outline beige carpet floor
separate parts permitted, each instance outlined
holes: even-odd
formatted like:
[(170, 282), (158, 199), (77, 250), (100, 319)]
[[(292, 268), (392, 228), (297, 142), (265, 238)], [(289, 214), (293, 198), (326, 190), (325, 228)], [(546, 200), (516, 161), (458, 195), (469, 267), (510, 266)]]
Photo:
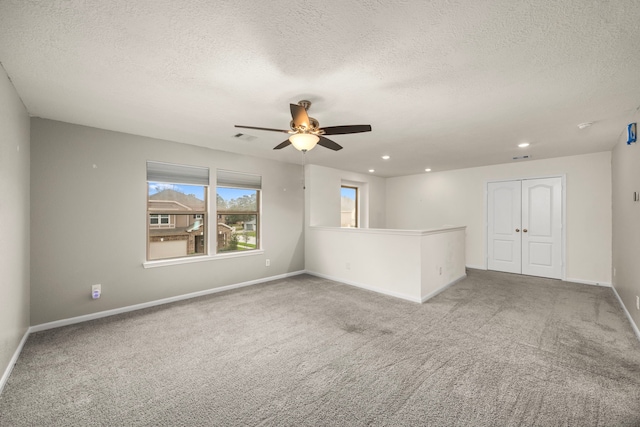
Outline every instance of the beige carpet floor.
[(384, 296), (320, 278), (304, 275), (52, 330), (31, 334), (0, 399), (0, 426), (377, 426), (640, 426), (640, 344), (611, 289), (487, 271), (468, 270), (468, 277), (422, 305)]

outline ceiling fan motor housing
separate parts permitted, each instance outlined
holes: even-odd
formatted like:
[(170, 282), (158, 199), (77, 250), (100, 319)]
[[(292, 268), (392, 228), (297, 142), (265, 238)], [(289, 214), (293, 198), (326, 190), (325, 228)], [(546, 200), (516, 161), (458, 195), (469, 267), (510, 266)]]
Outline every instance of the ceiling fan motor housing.
[(319, 122), (315, 118), (309, 117), (309, 127), (303, 126), (305, 125), (296, 126), (293, 120), (290, 121), (290, 128), (294, 131), (306, 133), (312, 132), (313, 133), (321, 133), (320, 129), (319, 128)]

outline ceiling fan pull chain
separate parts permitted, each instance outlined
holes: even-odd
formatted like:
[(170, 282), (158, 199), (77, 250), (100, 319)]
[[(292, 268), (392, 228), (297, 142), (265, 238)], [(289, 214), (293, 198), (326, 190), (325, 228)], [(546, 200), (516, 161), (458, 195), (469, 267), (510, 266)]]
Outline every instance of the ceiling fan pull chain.
[(302, 155), (302, 176), (303, 190), (306, 190), (305, 175), (305, 164), (306, 154), (306, 150), (302, 150), (304, 151), (301, 151)]

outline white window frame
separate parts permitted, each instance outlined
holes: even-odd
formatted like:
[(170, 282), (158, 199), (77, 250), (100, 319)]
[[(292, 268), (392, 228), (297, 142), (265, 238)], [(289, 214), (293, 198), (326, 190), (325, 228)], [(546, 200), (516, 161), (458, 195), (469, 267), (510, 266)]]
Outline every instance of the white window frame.
[[(216, 220), (214, 233), (215, 239), (216, 254), (219, 256), (226, 256), (244, 253), (258, 252), (262, 250), (262, 178), (260, 175), (234, 171), (218, 169), (216, 177), (216, 193), (215, 216)], [(229, 188), (256, 191), (256, 195), (257, 211), (236, 211), (231, 214), (244, 215), (255, 215), (256, 219), (256, 248), (252, 249), (218, 252), (218, 215), (226, 215), (228, 211), (222, 211), (225, 213), (221, 213), (217, 209), (217, 188)]]
[[(154, 229), (159, 228), (175, 228), (175, 216), (168, 214), (149, 214), (149, 226)], [(159, 220), (155, 225), (150, 221), (155, 217)], [(166, 223), (163, 223), (162, 220), (166, 218)]]
[[(342, 193), (342, 189), (346, 188), (347, 189), (351, 189), (355, 191), (355, 207), (354, 205), (355, 213), (355, 227), (342, 227), (342, 217), (341, 220), (341, 224), (340, 224), (342, 228), (360, 228), (360, 211), (359, 207), (360, 199), (360, 191), (359, 187), (352, 185), (348, 185), (343, 183), (340, 188)], [(341, 208), (341, 214), (343, 212)]]
[[(184, 230), (188, 233), (183, 236), (187, 241), (187, 252), (183, 256), (179, 255), (173, 258), (166, 258), (150, 259), (152, 243), (151, 230), (176, 229), (176, 215), (186, 216), (190, 218), (198, 214), (206, 218), (209, 212), (208, 205), (210, 180), (208, 167), (192, 166), (161, 162), (147, 161), (146, 206), (147, 217), (146, 234), (146, 262), (142, 264), (172, 260), (183, 260), (208, 254), (210, 243), (210, 238), (207, 224), (203, 223), (204, 229), (204, 253), (189, 253), (189, 248), (194, 248), (197, 252), (199, 236), (195, 236), (188, 228)], [(178, 204), (183, 207), (177, 210), (174, 203), (160, 203), (168, 208), (151, 208), (151, 202), (149, 198), (150, 183), (155, 183), (171, 185), (185, 185), (201, 187), (204, 189), (204, 210), (193, 210), (189, 206)], [(166, 236), (155, 236), (161, 242), (165, 240)], [(151, 224), (154, 216), (158, 219), (158, 224)], [(169, 235), (170, 240), (183, 235)], [(175, 210), (175, 212), (167, 212), (167, 210)], [(169, 208), (170, 204), (174, 207)]]
[(340, 189), (343, 187), (352, 187), (357, 188), (357, 224), (358, 224), (357, 228), (369, 228), (369, 184), (365, 182), (361, 182), (344, 179), (341, 179), (341, 185)]
[[(260, 256), (264, 256), (264, 241), (262, 237), (262, 205), (263, 201), (262, 182), (262, 178), (260, 175), (240, 172), (233, 172), (225, 170), (217, 170), (217, 177), (222, 172), (223, 177), (230, 175), (242, 178), (242, 174), (251, 181), (257, 176), (260, 180), (260, 184), (258, 201), (259, 223), (258, 230), (259, 236), (260, 248), (251, 250), (216, 253), (210, 249), (213, 245), (217, 248), (217, 215), (215, 202), (211, 202), (212, 199), (211, 194), (212, 188), (217, 189), (217, 180), (215, 185), (209, 184), (207, 187), (207, 202), (206, 223), (207, 240), (205, 246), (207, 254), (198, 256), (193, 255), (188, 257), (164, 259), (145, 261), (142, 264), (145, 269), (175, 265), (196, 263), (209, 261), (224, 260), (230, 258)], [(148, 186), (146, 186), (147, 196), (148, 198)], [(147, 245), (149, 240), (147, 235)]]

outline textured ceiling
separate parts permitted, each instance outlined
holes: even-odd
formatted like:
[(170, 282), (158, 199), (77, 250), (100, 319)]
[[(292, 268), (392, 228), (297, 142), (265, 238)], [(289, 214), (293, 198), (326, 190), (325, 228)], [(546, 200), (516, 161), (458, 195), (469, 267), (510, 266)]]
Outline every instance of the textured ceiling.
[[(305, 98), (314, 102), (309, 112), (324, 126), (371, 123), (373, 132), (331, 137), (345, 148), (337, 153), (318, 146), (307, 154), (306, 162), (365, 173), (372, 167), (378, 176), (396, 176), (466, 167), (509, 162), (512, 157), (527, 154), (536, 159), (610, 150), (640, 104), (640, 9), (636, 0), (528, 0), (461, 1), (449, 0), (308, 1), (110, 0), (0, 0), (0, 59), (31, 115), (296, 163), (301, 163), (301, 154), (291, 147), (276, 151), (271, 149), (287, 137), (280, 133), (235, 129), (234, 124), (287, 129), (290, 120), (289, 105)], [(258, 138), (249, 141), (233, 138), (238, 131)], [(578, 123), (593, 122), (593, 126), (579, 131)], [(527, 150), (516, 147), (519, 142), (531, 142)]]

